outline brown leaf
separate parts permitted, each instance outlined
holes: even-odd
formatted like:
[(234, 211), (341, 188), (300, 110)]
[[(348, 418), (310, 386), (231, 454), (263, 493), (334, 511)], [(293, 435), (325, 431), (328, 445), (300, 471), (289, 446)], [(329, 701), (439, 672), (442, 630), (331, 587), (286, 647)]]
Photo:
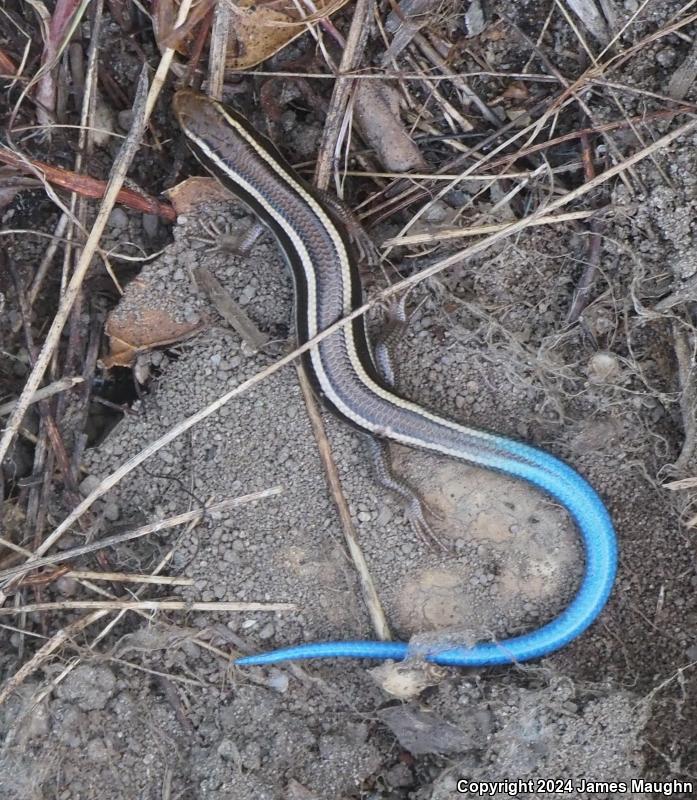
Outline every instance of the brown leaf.
[(174, 28), (175, 21), (178, 13), (179, 3), (172, 0), (156, 0), (153, 4), (153, 28), (156, 40), (161, 50), (171, 48), (183, 55), (189, 55), (191, 47), (195, 40), (194, 29), (207, 15), (213, 4), (212, 0), (204, 0), (193, 7), (184, 24), (178, 28)]
[(408, 134), (399, 114), (399, 96), (396, 90), (392, 87), (370, 81), (360, 83), (356, 93), (354, 109), (356, 119), (366, 140), (376, 151), (379, 159), (386, 169), (395, 172), (402, 172), (425, 167), (425, 162), (417, 146)]
[[(316, 0), (316, 12), (310, 15), (301, 15), (294, 0), (236, 0), (230, 7), (229, 43), (226, 61), (226, 70), (240, 70), (250, 68), (269, 58), (307, 30), (308, 25), (316, 24), (319, 20), (330, 16), (346, 4), (347, 0)], [(155, 33), (160, 48), (172, 47), (184, 55), (190, 55), (190, 49), (194, 42), (193, 29), (212, 6), (210, 1), (197, 6), (187, 22), (186, 28), (171, 29), (176, 15), (177, 4), (172, 0), (159, 0), (153, 17)]]
[(348, 0), (318, 0), (315, 4), (317, 11), (311, 15), (301, 16), (296, 3), (291, 0), (278, 0), (270, 2), (258, 2), (258, 0), (239, 0), (231, 10), (230, 41), (225, 67), (229, 70), (238, 70), (252, 67), (269, 58), (307, 30), (307, 23), (312, 24), (335, 13), (345, 4)]
[(176, 301), (171, 304), (172, 313), (163, 306), (157, 307), (150, 307), (151, 298), (157, 294), (149, 285), (148, 281), (141, 278), (130, 284), (117, 307), (110, 313), (106, 323), (105, 330), (109, 338), (110, 352), (102, 361), (106, 368), (117, 366), (131, 366), (139, 353), (178, 342), (190, 338), (207, 326), (207, 320), (186, 321), (174, 318), (172, 314), (177, 307)]
[(502, 97), (507, 99), (524, 100), (529, 97), (528, 89), (526, 84), (521, 82), (513, 82), (508, 85), (502, 94)]
[(17, 67), (10, 55), (3, 50), (0, 50), (0, 73), (7, 76), (13, 75), (17, 75)]
[(177, 215), (189, 213), (203, 203), (211, 203), (225, 201), (229, 201), (231, 197), (230, 193), (214, 178), (198, 176), (189, 178), (164, 192), (166, 196), (170, 201)]

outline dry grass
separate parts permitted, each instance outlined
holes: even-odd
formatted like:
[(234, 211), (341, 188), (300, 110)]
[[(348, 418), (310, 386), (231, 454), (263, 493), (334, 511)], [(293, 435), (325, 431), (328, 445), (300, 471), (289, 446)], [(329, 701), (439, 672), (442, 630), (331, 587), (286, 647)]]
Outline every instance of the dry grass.
[[(0, 615), (22, 616), (16, 629), (32, 635), (25, 614), (42, 611), (50, 634), (0, 690), (0, 704), (36, 671), (72, 645), (75, 635), (106, 619), (107, 623), (81, 652), (94, 654), (126, 612), (188, 610), (239, 611), (238, 605), (113, 596), (98, 581), (132, 581), (146, 587), (187, 583), (157, 575), (170, 563), (172, 548), (150, 576), (81, 569), (73, 573), (89, 600), (44, 602), (37, 572), (126, 540), (171, 527), (198, 524), (206, 512), (198, 510), (61, 553), (55, 548), (66, 532), (94, 529), (90, 508), (138, 467), (178, 437), (288, 364), (337, 329), (381, 303), (488, 251), (497, 252), (529, 229), (564, 225), (588, 237), (587, 266), (567, 322), (575, 324), (594, 301), (603, 270), (599, 255), (603, 240), (595, 222), (612, 216), (611, 191), (620, 181), (631, 198), (646, 192), (642, 169), (650, 162), (667, 187), (666, 155), (682, 139), (695, 136), (697, 105), (684, 99), (690, 73), (680, 63), (666, 93), (645, 90), (622, 81), (622, 70), (659, 42), (688, 40), (697, 17), (689, 1), (663, 26), (636, 40), (629, 34), (650, 3), (646, 0), (624, 24), (591, 33), (562, 0), (555, 1), (539, 37), (533, 41), (513, 20), (495, 19), (488, 27), (491, 36), (515, 36), (537, 70), (505, 71), (488, 62), (467, 39), (467, 46), (482, 69), (457, 69), (442, 55), (458, 4), (445, 2), (410, 35), (401, 54), (388, 48), (394, 34), (382, 12), (369, 0), (358, 0), (338, 65), (330, 57), (340, 35), (333, 22), (312, 25), (323, 69), (249, 70), (245, 75), (301, 85), (301, 91), (326, 92), (326, 81), (333, 81), (318, 157), (313, 165), (317, 187), (342, 189), (354, 177), (371, 190), (358, 210), (368, 226), (387, 220), (401, 227), (381, 245), (381, 268), (396, 271), (396, 256), (433, 258), (429, 266), (377, 292), (350, 315), (177, 424), (124, 463), (81, 500), (76, 490), (81, 452), (67, 452), (59, 436), (67, 401), (47, 402), (78, 385), (84, 390), (78, 434), (86, 428), (91, 383), (96, 371), (100, 330), (89, 343), (78, 340), (78, 321), (85, 308), (85, 280), (99, 256), (120, 292), (112, 256), (99, 247), (105, 226), (141, 146), (166, 147), (169, 133), (147, 128), (162, 88), (198, 65), (182, 63), (171, 47), (144, 66), (134, 98), (131, 124), (96, 211), (79, 194), (60, 195), (32, 155), (36, 131), (57, 136), (50, 102), (59, 95), (55, 65), (66, 64), (70, 37), (85, 9), (79, 5), (52, 37), (48, 28), (28, 19), (25, 25), (44, 35), (44, 64), (28, 75), (30, 41), (16, 55), (0, 53), (0, 62), (15, 104), (8, 111), (8, 140), (12, 158), (38, 180), (60, 214), (49, 244), (29, 283), (20, 289), (24, 341), (11, 343), (32, 353), (31, 370), (19, 395), (0, 406), (0, 414), (10, 415), (0, 440), (0, 461), (9, 454), (18, 434), (34, 438), (33, 486), (21, 497), (25, 522), (0, 541), (7, 553), (0, 567), (0, 606), (17, 591), (17, 605), (0, 607)], [(398, 91), (405, 128), (426, 149), (431, 142), (437, 167), (403, 175), (380, 168), (370, 148), (363, 148), (352, 117), (352, 97), (359, 81), (384, 81)], [(670, 487), (684, 492), (695, 488), (694, 327), (684, 304), (695, 300), (695, 286), (688, 282), (648, 309), (637, 301), (632, 305), (643, 324), (669, 324), (679, 373), (674, 397), (659, 399), (678, 404), (685, 437)], [(91, 36), (83, 78), (84, 100), (75, 138), (74, 176), (82, 171), (100, 128), (95, 116), (99, 47), (104, 35), (100, 2), (89, 20)], [(315, 430), (344, 529), (378, 636), (389, 637), (389, 631), (338, 484), (327, 442), (315, 414)], [(552, 27), (566, 24), (583, 56), (577, 73), (563, 74), (543, 34)], [(541, 368), (536, 383), (550, 386), (549, 399), (564, 413), (557, 396), (569, 373), (545, 357), (570, 335), (568, 328), (533, 354)], [(62, 276), (54, 314), (36, 331), (31, 324), (46, 277), (60, 252)], [(220, 95), (224, 82), (225, 4), (218, 8), (208, 74), (212, 94)], [(446, 226), (430, 230), (427, 220), (449, 195), (478, 184)], [(44, 508), (59, 483), (65, 488), (72, 509), (57, 526), (51, 525)], [(43, 423), (37, 435), (22, 429), (28, 408), (38, 402)], [(366, 49), (373, 19), (383, 52)], [(511, 370), (523, 353), (513, 338), (508, 343)], [(191, 4), (185, 0), (179, 8), (176, 26), (186, 26)], [(641, 373), (627, 334), (627, 367)], [(614, 112), (611, 120), (598, 116), (599, 98)], [(637, 96), (647, 105), (644, 114), (629, 113)], [(268, 493), (226, 502), (215, 510), (273, 494)], [(76, 662), (44, 689), (41, 698), (65, 677)], [(455, 250), (460, 239), (474, 237), (477, 242)], [(75, 619), (64, 612), (89, 609), (90, 613)], [(492, 189), (500, 190), (496, 204), (485, 202)], [(29, 100), (38, 85), (43, 104)], [(567, 118), (580, 120), (575, 129), (567, 130)], [(503, 212), (522, 208), (513, 221)], [(697, 516), (688, 513), (687, 526), (697, 525)], [(596, 207), (602, 189), (607, 206)], [(27, 33), (14, 19), (18, 37)], [(645, 379), (646, 394), (658, 396)], [(9, 497), (5, 509), (21, 501)], [(599, 142), (607, 156), (596, 155)], [(33, 592), (35, 603), (22, 599)], [(350, 157), (360, 168), (349, 168)]]

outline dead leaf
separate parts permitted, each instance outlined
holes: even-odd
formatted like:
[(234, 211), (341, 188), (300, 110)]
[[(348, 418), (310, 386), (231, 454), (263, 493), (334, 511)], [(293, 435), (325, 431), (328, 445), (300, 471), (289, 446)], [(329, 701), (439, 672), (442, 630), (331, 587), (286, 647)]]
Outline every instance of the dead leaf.
[(370, 677), (387, 693), (402, 700), (414, 699), (428, 687), (436, 685), (444, 678), (444, 669), (425, 662), (414, 664), (405, 664), (397, 662), (387, 662), (369, 670)]
[(178, 28), (174, 27), (178, 13), (179, 3), (174, 0), (156, 0), (153, 5), (152, 23), (156, 41), (161, 51), (167, 48), (171, 48), (180, 54), (186, 56), (190, 55), (190, 47), (195, 43), (195, 29), (208, 14), (213, 5), (213, 0), (205, 0), (193, 6), (184, 24)]
[(164, 193), (171, 203), (177, 215), (189, 213), (203, 203), (212, 203), (231, 200), (231, 195), (215, 178), (198, 176), (186, 179)]
[(496, 42), (506, 39), (508, 32), (500, 25), (493, 25), (485, 30), (482, 34), (482, 38), (487, 41)]
[(521, 82), (513, 82), (507, 86), (507, 87), (502, 94), (502, 97), (507, 99), (526, 100), (529, 96), (527, 85)]
[(11, 57), (7, 53), (0, 49), (0, 73), (7, 76), (13, 76), (17, 74), (17, 67)]
[[(102, 361), (106, 369), (117, 366), (131, 366), (139, 353), (185, 340), (204, 329), (209, 322), (205, 319), (190, 321), (176, 319), (166, 307), (149, 307), (149, 301), (156, 293), (142, 277), (130, 283), (118, 306), (109, 315), (105, 328), (109, 341), (110, 352)], [(176, 303), (171, 303), (172, 310), (177, 308)]]
[[(316, 0), (314, 13), (307, 15), (302, 14), (294, 0), (238, 0), (230, 5), (229, 41), (226, 62), (226, 70), (242, 70), (250, 68), (269, 58), (306, 31), (308, 26), (316, 24), (321, 19), (329, 17), (345, 5), (348, 0)], [(176, 17), (177, 4), (170, 0), (160, 0), (154, 20), (155, 33), (160, 48), (171, 46), (184, 55), (189, 55), (189, 48), (194, 42), (191, 23), (183, 30), (172, 31), (172, 22)], [(199, 12), (194, 22), (198, 23), (203, 15)], [(204, 3), (206, 12), (211, 6)]]
[(395, 172), (406, 172), (412, 169), (425, 168), (425, 162), (417, 146), (407, 133), (399, 115), (399, 96), (395, 88), (377, 82), (367, 81), (359, 84), (355, 99), (355, 117), (368, 144), (375, 149), (379, 159), (386, 169)]
[[(196, 319), (187, 318), (182, 312), (183, 299), (178, 292), (176, 284), (169, 283), (169, 291), (164, 292), (161, 284), (145, 269), (139, 277), (128, 285), (117, 307), (111, 311), (107, 319), (105, 330), (109, 338), (109, 354), (101, 361), (107, 369), (116, 366), (133, 366), (138, 354), (186, 340), (208, 327), (210, 320), (199, 311)], [(207, 177), (192, 177), (180, 183), (165, 193), (171, 202), (173, 214), (177, 216), (193, 212), (202, 204), (230, 200), (230, 195), (215, 179)]]
[(456, 726), (434, 713), (415, 704), (405, 704), (381, 709), (376, 713), (382, 722), (390, 728), (402, 747), (416, 756), (434, 753), (443, 754), (466, 752), (476, 747), (476, 742), (481, 742), (480, 732), (475, 724), (471, 723), (467, 726)]
[(292, 0), (280, 0), (269, 2), (258, 2), (258, 0), (239, 0), (231, 9), (230, 41), (226, 62), (226, 70), (238, 70), (250, 68), (269, 58), (307, 30), (308, 25), (313, 25), (323, 18), (329, 17), (346, 4), (347, 0), (319, 0), (315, 3), (316, 11), (311, 15), (304, 16), (299, 12), (297, 4)]

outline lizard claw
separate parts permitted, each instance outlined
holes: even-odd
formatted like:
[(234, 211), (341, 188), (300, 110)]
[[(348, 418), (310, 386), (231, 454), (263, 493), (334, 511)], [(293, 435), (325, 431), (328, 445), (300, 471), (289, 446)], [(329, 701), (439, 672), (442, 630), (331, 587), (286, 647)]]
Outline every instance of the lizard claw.
[(436, 520), (441, 521), (444, 519), (444, 515), (435, 511), (424, 503), (418, 496), (414, 495), (405, 510), (406, 517), (414, 531), (425, 544), (432, 547), (435, 545), (439, 549), (443, 551), (448, 551), (448, 547), (435, 531), (432, 525), (428, 520), (428, 516), (433, 516)]

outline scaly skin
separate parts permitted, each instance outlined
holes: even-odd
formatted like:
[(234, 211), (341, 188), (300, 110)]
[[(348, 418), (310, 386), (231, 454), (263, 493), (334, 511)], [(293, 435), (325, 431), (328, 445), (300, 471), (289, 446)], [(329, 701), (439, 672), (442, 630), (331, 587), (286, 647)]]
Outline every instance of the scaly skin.
[[(568, 510), (578, 527), (585, 550), (585, 574), (574, 600), (558, 617), (533, 632), (499, 642), (454, 647), (449, 643), (419, 654), (431, 662), (451, 666), (476, 667), (525, 661), (547, 655), (566, 645), (589, 627), (601, 611), (611, 592), (617, 566), (617, 547), (612, 523), (602, 500), (586, 480), (564, 462), (532, 446), (452, 421), (399, 396), (379, 375), (372, 358), (363, 320), (359, 319), (337, 331), (310, 350), (303, 362), (322, 401), (344, 420), (373, 435), (429, 450), (521, 479), (557, 500)], [(339, 220), (331, 209), (286, 165), (270, 143), (256, 132), (238, 113), (200, 94), (184, 90), (175, 96), (175, 112), (196, 156), (229, 189), (248, 204), (275, 235), (292, 271), (296, 298), (296, 327), (301, 345), (361, 305), (361, 289), (357, 270)], [(407, 643), (371, 641), (337, 641), (305, 644), (236, 660), (242, 666), (315, 658), (404, 659), (410, 651)]]

